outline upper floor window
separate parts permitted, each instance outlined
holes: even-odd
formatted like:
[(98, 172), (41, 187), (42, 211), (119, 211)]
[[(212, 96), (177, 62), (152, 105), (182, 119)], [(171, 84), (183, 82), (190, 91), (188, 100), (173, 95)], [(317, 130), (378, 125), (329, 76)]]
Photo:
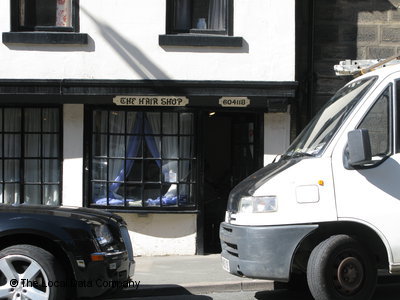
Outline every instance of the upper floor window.
[(167, 24), (167, 33), (191, 33), (212, 34), (233, 35), (232, 28), (233, 0), (168, 0), (168, 15), (167, 17), (169, 24)]
[(17, 0), (12, 2), (12, 31), (64, 31), (77, 32), (78, 30), (77, 12), (78, 0)]

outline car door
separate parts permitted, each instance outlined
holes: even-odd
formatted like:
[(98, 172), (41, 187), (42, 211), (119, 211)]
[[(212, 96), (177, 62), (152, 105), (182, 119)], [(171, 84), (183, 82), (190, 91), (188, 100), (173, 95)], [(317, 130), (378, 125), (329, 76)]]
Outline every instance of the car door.
[(394, 81), (385, 83), (379, 92), (375, 92), (374, 101), (364, 102), (369, 107), (362, 113), (355, 116), (354, 126), (349, 126), (348, 131), (357, 128), (363, 128), (368, 130), (371, 143), (372, 161), (358, 168), (346, 166), (347, 146), (347, 132), (342, 138), (342, 144), (339, 142), (333, 153), (332, 161), (335, 184), (335, 191), (338, 219), (359, 222), (371, 227), (380, 235), (387, 247), (391, 249), (390, 263), (400, 263), (400, 179), (400, 156), (397, 137), (397, 102), (395, 90), (398, 90), (399, 82)]

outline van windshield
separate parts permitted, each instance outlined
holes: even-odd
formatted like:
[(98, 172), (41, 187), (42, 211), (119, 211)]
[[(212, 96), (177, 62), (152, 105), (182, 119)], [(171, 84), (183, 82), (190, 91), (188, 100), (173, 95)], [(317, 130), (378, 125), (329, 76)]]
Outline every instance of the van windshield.
[(294, 141), (282, 158), (287, 158), (305, 156), (317, 156), (321, 154), (327, 146), (339, 128), (356, 105), (364, 96), (376, 80), (376, 77), (371, 77), (353, 82), (345, 86), (336, 93), (324, 106)]

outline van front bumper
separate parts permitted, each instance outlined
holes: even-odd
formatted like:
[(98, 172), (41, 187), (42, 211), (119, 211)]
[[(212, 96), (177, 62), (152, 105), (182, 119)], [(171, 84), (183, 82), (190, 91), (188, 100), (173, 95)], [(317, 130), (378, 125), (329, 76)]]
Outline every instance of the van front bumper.
[(318, 225), (298, 225), (276, 226), (239, 226), (223, 222), (220, 226), (220, 236), (222, 251), (222, 264), (225, 270), (237, 276), (245, 276), (251, 278), (267, 279), (286, 282), (289, 280), (292, 259), (296, 249), (299, 244), (305, 237), (318, 228)]

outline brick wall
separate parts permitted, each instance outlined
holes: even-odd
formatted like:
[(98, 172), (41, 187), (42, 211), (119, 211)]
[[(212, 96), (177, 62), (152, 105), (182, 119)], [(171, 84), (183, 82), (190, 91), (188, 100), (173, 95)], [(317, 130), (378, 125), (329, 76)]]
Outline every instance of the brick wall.
[(351, 78), (336, 77), (333, 71), (333, 66), (341, 60), (348, 59), (362, 59), (385, 58), (400, 52), (400, 0), (314, 0), (314, 32), (312, 61), (313, 65), (311, 108), (313, 114), (332, 96), (334, 92)]

